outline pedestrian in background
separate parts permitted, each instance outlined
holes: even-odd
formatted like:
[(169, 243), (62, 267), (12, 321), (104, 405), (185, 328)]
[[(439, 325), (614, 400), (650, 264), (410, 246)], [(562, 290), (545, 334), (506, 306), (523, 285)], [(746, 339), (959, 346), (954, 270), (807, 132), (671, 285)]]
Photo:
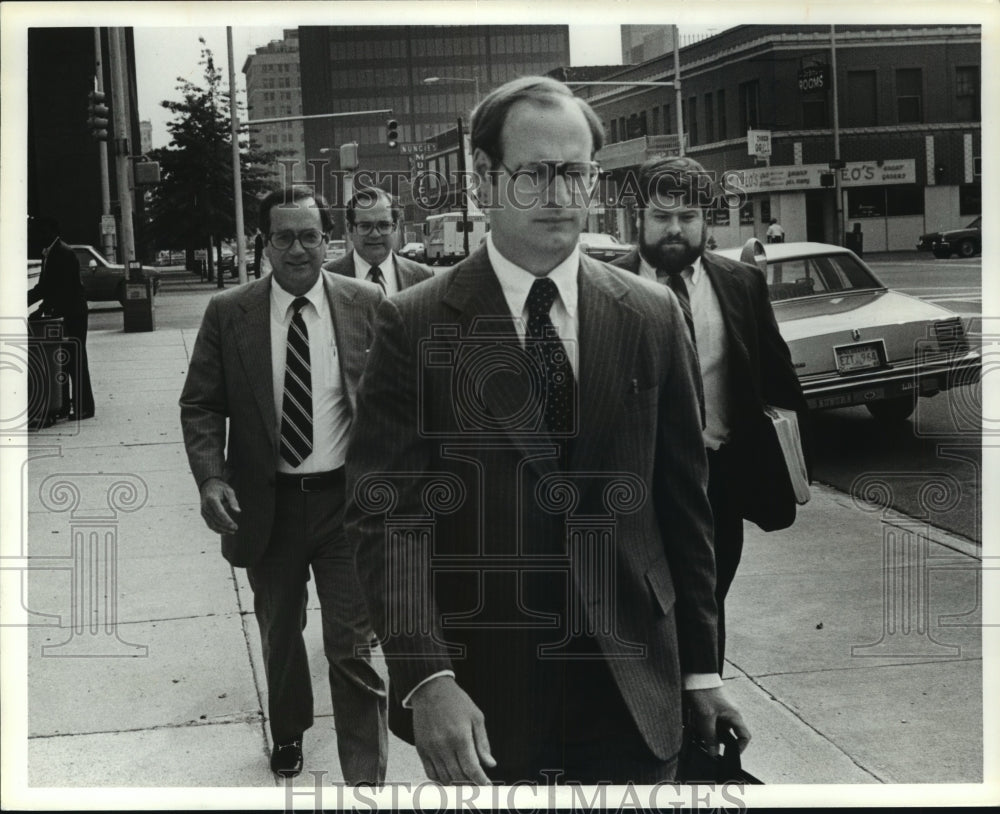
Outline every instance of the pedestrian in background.
[(346, 210), (349, 237), (354, 248), (343, 257), (326, 263), (324, 269), (343, 275), (377, 283), (390, 296), (433, 276), (433, 271), (424, 265), (397, 255), (400, 215), (401, 211), (397, 200), (385, 191), (375, 188), (364, 188), (357, 191), (349, 201)]
[(653, 158), (642, 165), (639, 172), (638, 248), (613, 263), (618, 266), (671, 287), (683, 308), (698, 355), (705, 405), (705, 426), (702, 434), (710, 465), (708, 490), (714, 521), (714, 544), (717, 578), (715, 593), (719, 614), (718, 661), (720, 672), (724, 664), (726, 633), (724, 601), (736, 573), (743, 546), (743, 512), (740, 498), (747, 490), (746, 478), (754, 478), (753, 448), (765, 404), (798, 410), (801, 424), (807, 409), (786, 343), (778, 331), (763, 274), (756, 268), (706, 251), (708, 232), (705, 211), (713, 201), (700, 198), (699, 180), (709, 175), (697, 161), (686, 157)]
[[(348, 453), (348, 535), (357, 542), (358, 569), (390, 669), (393, 731), (415, 744), (429, 778), (442, 783), (532, 782), (655, 783), (673, 779), (682, 738), (680, 697), (685, 689), (699, 735), (715, 750), (722, 732), (734, 732), (745, 747), (750, 734), (723, 692), (718, 672), (710, 510), (705, 490), (707, 467), (700, 431), (696, 361), (678, 304), (667, 290), (583, 255), (577, 245), (600, 169), (593, 159), (603, 140), (603, 127), (591, 108), (561, 83), (546, 77), (522, 77), (493, 90), (471, 116), (473, 167), (494, 206), (486, 244), (453, 268), (382, 302)], [(614, 546), (591, 558), (569, 534), (569, 510), (545, 501), (552, 478), (570, 480), (563, 495), (579, 490), (575, 517), (614, 517)], [(435, 559), (387, 516), (431, 519), (434, 554), (463, 567), (435, 574)], [(432, 515), (427, 510), (436, 474), (465, 497), (459, 505)], [(643, 500), (619, 513), (605, 497), (616, 483), (631, 484)], [(391, 508), (375, 511), (362, 498), (387, 478), (396, 486)], [(480, 557), (487, 564), (503, 557), (507, 572), (476, 572)], [(562, 573), (538, 561), (565, 562)]]
[(384, 782), (388, 749), (385, 688), (367, 653), (373, 638), (355, 568), (353, 551), (343, 534), (344, 464), (348, 434), (355, 416), (355, 393), (367, 356), (375, 307), (384, 295), (377, 286), (321, 271), (332, 220), (326, 201), (304, 186), (270, 192), (261, 202), (259, 221), (273, 273), (210, 299), (192, 354), (180, 401), (183, 434), (191, 470), (200, 490), (202, 515), (209, 528), (222, 535), (222, 554), (233, 566), (246, 568), (261, 638), (268, 692), (268, 715), (273, 744), (270, 767), (280, 777), (295, 777), (303, 767), (303, 734), (313, 723), (313, 695), (304, 637), (310, 569), (319, 602), (340, 763), (345, 781), (351, 784)]
[(58, 222), (51, 217), (29, 218), (29, 253), (42, 255), (43, 261), (38, 283), (28, 292), (28, 306), (42, 300), (37, 312), (42, 316), (61, 317), (63, 321), (63, 335), (66, 339), (67, 360), (63, 367), (64, 377), (62, 386), (63, 410), (57, 417), (69, 416), (78, 420), (93, 418), (95, 414), (95, 406), (90, 377), (86, 345), (88, 328), (88, 309), (86, 293), (82, 284), (79, 260), (71, 247), (61, 239)]
[(776, 218), (772, 218), (769, 226), (766, 232), (766, 241), (768, 244), (775, 243), (783, 243), (784, 241), (785, 234), (783, 229)]

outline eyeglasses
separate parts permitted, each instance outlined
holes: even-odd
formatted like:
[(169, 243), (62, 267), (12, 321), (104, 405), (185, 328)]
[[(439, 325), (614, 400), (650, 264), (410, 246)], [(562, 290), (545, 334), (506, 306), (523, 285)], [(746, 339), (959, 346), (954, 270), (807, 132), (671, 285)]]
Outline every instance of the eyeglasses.
[(297, 239), (304, 250), (318, 247), (325, 239), (325, 235), (321, 230), (309, 229), (297, 233), (292, 231), (284, 231), (268, 234), (268, 241), (276, 250), (289, 250)]
[(579, 187), (590, 189), (597, 183), (600, 173), (600, 165), (596, 162), (572, 162), (550, 161), (536, 162), (522, 165), (515, 170), (509, 167), (501, 160), (501, 165), (514, 179), (523, 178), (533, 186), (540, 190), (548, 188), (557, 176), (562, 176), (567, 184), (575, 188)]
[(365, 236), (369, 235), (374, 231), (381, 235), (387, 235), (393, 232), (396, 227), (395, 222), (381, 221), (375, 223), (362, 221), (354, 224), (354, 227), (360, 235)]

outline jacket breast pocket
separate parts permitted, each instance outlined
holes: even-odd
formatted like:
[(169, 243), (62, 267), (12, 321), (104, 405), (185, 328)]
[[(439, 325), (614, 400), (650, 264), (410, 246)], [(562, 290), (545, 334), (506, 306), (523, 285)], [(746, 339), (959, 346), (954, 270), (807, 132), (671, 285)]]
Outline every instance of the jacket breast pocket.
[(675, 590), (670, 575), (668, 566), (665, 561), (661, 560), (656, 562), (646, 571), (645, 578), (655, 601), (664, 615), (669, 614), (675, 605)]

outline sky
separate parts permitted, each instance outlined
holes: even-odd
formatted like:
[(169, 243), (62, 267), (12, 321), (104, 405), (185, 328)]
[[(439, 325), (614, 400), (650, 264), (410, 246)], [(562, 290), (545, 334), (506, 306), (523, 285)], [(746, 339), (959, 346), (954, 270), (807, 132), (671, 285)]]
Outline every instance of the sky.
[[(203, 86), (203, 67), (199, 65), (202, 47), (198, 37), (203, 37), (212, 51), (218, 68), (227, 76), (228, 70), (226, 29), (222, 26), (135, 28), (137, 83), (140, 119), (152, 121), (152, 143), (154, 148), (166, 146), (169, 141), (167, 126), (173, 115), (159, 103), (165, 99), (182, 99), (177, 87), (184, 79)], [(570, 65), (599, 65), (621, 64), (620, 25), (603, 24), (570, 25)], [(247, 55), (254, 53), (255, 48), (282, 37), (283, 28), (279, 26), (261, 27), (233, 27), (234, 69), (241, 100), (245, 103), (245, 79), (241, 70)], [(681, 34), (708, 32), (721, 29), (708, 29), (702, 26), (681, 26)], [(291, 20), (286, 27), (296, 27)]]

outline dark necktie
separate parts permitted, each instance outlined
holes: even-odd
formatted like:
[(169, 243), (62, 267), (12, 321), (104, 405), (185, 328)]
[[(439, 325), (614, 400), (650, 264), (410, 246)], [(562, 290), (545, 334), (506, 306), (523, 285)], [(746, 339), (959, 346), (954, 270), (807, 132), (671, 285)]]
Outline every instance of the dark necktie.
[(280, 455), (291, 466), (298, 466), (311, 454), (313, 443), (312, 397), (311, 388), (311, 370), (308, 331), (301, 311), (309, 301), (306, 297), (298, 297), (292, 304), (295, 311), (288, 328), (285, 372), (280, 437)]
[(549, 312), (558, 294), (558, 289), (550, 278), (539, 278), (534, 281), (527, 300), (528, 318), (526, 346), (530, 353), (539, 361), (545, 376), (545, 388), (544, 417), (547, 428), (552, 433), (568, 434), (574, 430), (574, 377), (569, 358), (550, 318)]
[(694, 322), (689, 292), (683, 276), (684, 272), (693, 273), (693, 267), (688, 266), (681, 270), (673, 271), (659, 271), (657, 276), (667, 275), (667, 283), (674, 292), (679, 300), (692, 343), (697, 347)]
[(382, 271), (378, 265), (372, 265), (368, 273), (368, 279), (373, 282), (378, 284), (382, 289), (383, 293), (387, 293), (386, 284)]

